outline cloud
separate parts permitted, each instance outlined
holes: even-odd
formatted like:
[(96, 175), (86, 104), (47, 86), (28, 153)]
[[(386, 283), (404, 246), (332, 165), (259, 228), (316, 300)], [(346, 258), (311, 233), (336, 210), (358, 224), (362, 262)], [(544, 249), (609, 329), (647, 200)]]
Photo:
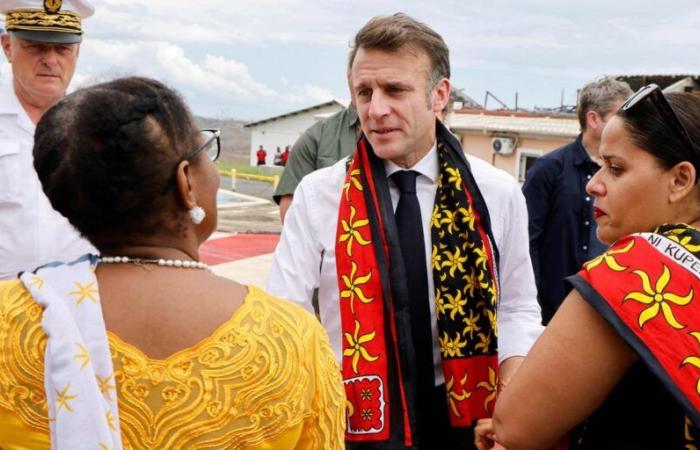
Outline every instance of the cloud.
[(334, 97), (327, 88), (311, 84), (290, 87), (281, 92), (255, 79), (251, 74), (247, 65), (242, 62), (216, 55), (207, 54), (199, 61), (193, 59), (178, 45), (166, 42), (141, 42), (93, 39), (84, 41), (78, 69), (72, 86), (79, 87), (120, 76), (133, 75), (152, 77), (163, 81), (179, 90), (198, 113), (203, 114), (230, 110), (235, 107), (250, 111), (257, 109), (275, 111), (289, 109), (327, 101)]

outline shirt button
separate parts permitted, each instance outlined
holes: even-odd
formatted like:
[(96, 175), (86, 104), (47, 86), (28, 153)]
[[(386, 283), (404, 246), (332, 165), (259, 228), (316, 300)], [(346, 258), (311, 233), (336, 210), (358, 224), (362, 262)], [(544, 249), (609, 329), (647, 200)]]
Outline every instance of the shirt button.
[(586, 198), (585, 196), (585, 201), (588, 202), (590, 202), (590, 198), (588, 195)]
[(585, 245), (582, 247), (584, 251), (585, 251), (589, 248)]
[(589, 180), (593, 177), (590, 175), (591, 174), (587, 175), (587, 179), (589, 179)]
[(588, 221), (586, 221), (584, 222), (585, 226), (589, 226), (590, 224), (590, 222)]

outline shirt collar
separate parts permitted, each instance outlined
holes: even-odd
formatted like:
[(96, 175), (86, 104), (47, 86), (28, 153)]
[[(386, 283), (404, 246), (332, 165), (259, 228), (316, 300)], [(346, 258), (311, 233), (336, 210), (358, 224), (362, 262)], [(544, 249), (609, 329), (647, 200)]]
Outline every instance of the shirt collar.
[(576, 139), (575, 143), (574, 164), (578, 166), (584, 164), (597, 164), (593, 161), (583, 145), (582, 140), (582, 134), (579, 134)]
[(0, 114), (12, 114), (17, 116), (17, 124), (28, 132), (33, 134), (36, 127), (29, 117), (19, 101), (14, 90), (13, 81), (11, 77), (6, 83), (0, 83)]
[[(436, 183), (439, 173), (439, 165), (437, 151), (434, 143), (433, 145), (426, 155), (410, 168), (410, 170), (414, 170), (420, 174), (425, 176), (430, 179), (432, 183)], [(385, 162), (385, 172), (387, 177), (389, 177), (394, 173), (401, 170), (406, 170), (391, 161), (387, 160)]]

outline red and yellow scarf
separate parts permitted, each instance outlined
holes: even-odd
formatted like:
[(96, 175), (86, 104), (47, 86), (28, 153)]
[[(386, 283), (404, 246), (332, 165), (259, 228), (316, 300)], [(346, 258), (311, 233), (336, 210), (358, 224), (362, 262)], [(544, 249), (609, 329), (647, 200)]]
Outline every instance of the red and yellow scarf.
[(581, 294), (611, 325), (636, 352), (652, 373), (656, 375), (687, 415), (685, 439), (691, 438), (688, 430), (691, 422), (700, 426), (700, 232), (685, 225), (665, 225), (650, 233), (638, 233), (619, 240), (600, 256), (586, 263), (581, 271), (568, 279)]
[[(408, 302), (403, 264), (391, 262), (402, 260), (383, 161), (377, 158), (365, 137), (361, 136), (356, 150), (349, 164), (339, 209), (336, 244), (336, 257), (343, 336), (343, 374), (348, 402), (348, 419), (346, 437), (347, 441), (376, 441), (400, 438), (406, 445), (411, 445), (415, 414), (412, 395), (407, 395), (414, 387), (405, 381), (410, 359), (410, 322), (395, 310)], [(497, 268), (497, 252), (491, 232), (488, 210), (457, 141), (442, 124), (437, 122), (437, 148), (439, 163), (438, 189), (431, 217), (432, 265), (440, 348), (451, 424), (455, 427), (468, 427), (477, 419), (490, 416), (496, 395), (498, 371), (496, 313), (499, 295)], [(391, 431), (389, 423), (403, 424), (403, 429)], [(396, 399), (398, 404), (391, 404), (390, 398)]]

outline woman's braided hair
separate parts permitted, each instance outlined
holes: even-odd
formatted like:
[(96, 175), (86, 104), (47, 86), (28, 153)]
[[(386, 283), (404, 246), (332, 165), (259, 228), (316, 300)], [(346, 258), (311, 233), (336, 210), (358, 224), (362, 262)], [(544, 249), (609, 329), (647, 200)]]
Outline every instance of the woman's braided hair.
[(129, 77), (88, 87), (69, 95), (45, 113), (35, 129), (34, 164), (44, 190), (54, 209), (63, 214), (79, 232), (92, 241), (102, 236), (127, 235), (148, 236), (160, 231), (176, 232), (184, 210), (178, 200), (175, 176), (176, 166), (185, 154), (197, 145), (198, 134), (189, 110), (177, 93), (157, 81), (145, 78)]

